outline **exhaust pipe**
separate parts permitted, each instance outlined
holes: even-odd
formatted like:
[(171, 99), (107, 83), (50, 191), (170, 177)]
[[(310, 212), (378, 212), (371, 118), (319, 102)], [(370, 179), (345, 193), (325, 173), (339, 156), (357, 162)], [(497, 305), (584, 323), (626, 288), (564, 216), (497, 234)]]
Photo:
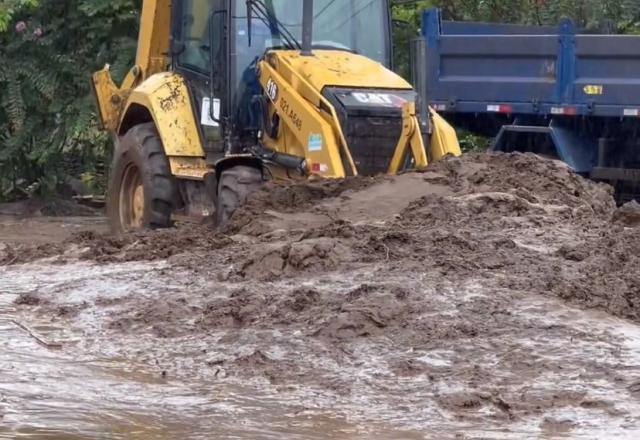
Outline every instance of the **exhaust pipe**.
[(429, 102), (426, 70), (427, 62), (427, 46), (425, 38), (419, 38), (411, 40), (411, 64), (412, 82), (417, 95), (416, 108), (420, 125), (420, 129), (426, 146), (428, 143), (426, 137), (430, 134), (431, 130), (430, 123)]
[(430, 144), (430, 137), (432, 129), (431, 124), (431, 115), (429, 109), (428, 84), (426, 71), (427, 61), (427, 46), (425, 38), (418, 38), (411, 41), (410, 57), (412, 82), (416, 93), (416, 110), (420, 133), (426, 149), (427, 157), (427, 161), (431, 162), (433, 158), (429, 156), (431, 151)]
[(303, 8), (302, 31), (302, 45), (301, 56), (313, 56), (312, 48), (313, 32), (313, 0), (303, 0)]
[(297, 171), (302, 176), (307, 175), (307, 164), (305, 158), (275, 151), (267, 148), (260, 144), (259, 144), (250, 149), (252, 154), (264, 162), (269, 162), (289, 170)]

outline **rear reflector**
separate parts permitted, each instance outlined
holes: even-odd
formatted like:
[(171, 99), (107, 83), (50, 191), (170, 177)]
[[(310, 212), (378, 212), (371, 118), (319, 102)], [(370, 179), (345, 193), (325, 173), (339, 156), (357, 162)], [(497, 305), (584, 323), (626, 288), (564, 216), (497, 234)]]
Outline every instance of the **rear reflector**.
[(328, 165), (321, 163), (312, 163), (311, 166), (311, 171), (315, 173), (326, 173), (330, 170), (329, 169)]
[(558, 115), (568, 115), (573, 116), (577, 115), (577, 109), (574, 107), (552, 107), (551, 110), (551, 114)]
[(502, 113), (510, 114), (514, 111), (511, 105), (488, 105), (487, 107), (487, 111), (489, 112)]

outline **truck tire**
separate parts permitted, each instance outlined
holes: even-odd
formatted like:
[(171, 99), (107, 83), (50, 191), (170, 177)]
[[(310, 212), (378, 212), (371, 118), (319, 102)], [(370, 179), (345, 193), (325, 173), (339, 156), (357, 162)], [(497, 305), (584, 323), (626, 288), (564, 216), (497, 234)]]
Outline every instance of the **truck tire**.
[(263, 175), (261, 170), (254, 167), (242, 165), (237, 165), (222, 171), (218, 184), (218, 192), (216, 208), (216, 222), (218, 227), (224, 226), (229, 221), (236, 210), (245, 203), (249, 195), (259, 189), (263, 182)]
[(107, 215), (112, 232), (121, 233), (143, 229), (167, 228), (172, 226), (171, 217), (177, 195), (177, 187), (175, 179), (172, 175), (164, 149), (154, 123), (145, 123), (133, 127), (117, 142), (109, 180), (107, 203)]

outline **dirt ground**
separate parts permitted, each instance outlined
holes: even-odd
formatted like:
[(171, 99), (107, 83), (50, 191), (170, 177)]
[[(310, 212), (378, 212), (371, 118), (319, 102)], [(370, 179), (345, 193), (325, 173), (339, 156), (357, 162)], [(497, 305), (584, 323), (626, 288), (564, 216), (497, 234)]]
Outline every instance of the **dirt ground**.
[[(456, 438), (638, 438), (640, 430), (640, 206), (634, 203), (616, 209), (610, 187), (577, 177), (560, 163), (525, 154), (473, 154), (432, 165), (424, 172), (391, 177), (355, 178), (340, 182), (271, 183), (238, 212), (223, 231), (188, 223), (176, 229), (113, 237), (102, 232), (100, 220), (44, 242), (31, 223), (15, 223), (14, 240), (2, 232), (9, 220), (0, 219), (0, 279), (0, 327), (13, 336), (4, 351), (14, 353), (34, 341), (48, 361), (0, 354), (0, 364), (32, 375), (15, 374), (11, 382), (32, 380), (32, 393), (0, 384), (0, 421), (5, 421), (7, 435), (53, 433), (93, 439), (108, 426), (113, 438), (125, 438), (133, 430), (146, 438)], [(51, 391), (51, 381), (69, 382), (68, 376), (90, 384), (80, 399), (94, 416), (69, 410), (63, 402), (78, 400), (72, 385)], [(47, 409), (33, 407), (33, 393), (40, 393)], [(62, 373), (71, 361), (89, 370)]]

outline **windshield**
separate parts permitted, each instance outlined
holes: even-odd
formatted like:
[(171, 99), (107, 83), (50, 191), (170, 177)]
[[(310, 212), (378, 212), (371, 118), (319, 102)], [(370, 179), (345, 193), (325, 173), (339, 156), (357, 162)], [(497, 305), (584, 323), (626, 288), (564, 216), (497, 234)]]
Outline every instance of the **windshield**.
[[(386, 4), (385, 0), (314, 0), (313, 46), (317, 49), (331, 49), (348, 50), (365, 56), (389, 66), (388, 27)], [(280, 24), (288, 30), (299, 43), (302, 39), (302, 18), (303, 2), (299, 0), (263, 0), (266, 8)], [(271, 29), (254, 14), (251, 33), (253, 53), (260, 55), (269, 48), (286, 47), (286, 42), (275, 28)], [(237, 37), (236, 47), (239, 52), (243, 51), (241, 44), (248, 44), (248, 30), (245, 1), (240, 0), (236, 2), (235, 26)]]
[[(328, 49), (345, 50), (365, 56), (390, 67), (389, 26), (386, 0), (314, 0), (313, 45), (314, 49)], [(288, 48), (287, 39), (281, 36), (277, 25), (269, 26), (254, 13), (251, 22), (251, 45), (249, 39), (246, 0), (236, 0), (232, 26), (234, 34), (232, 49), (232, 56), (235, 62), (235, 74), (236, 86), (233, 96), (237, 113), (236, 118), (240, 125), (246, 127), (255, 127), (256, 123), (253, 112), (247, 111), (250, 107), (251, 97), (260, 93), (260, 86), (255, 72), (255, 63), (270, 48)], [(282, 26), (300, 43), (302, 39), (303, 2), (299, 0), (263, 0), (264, 6), (271, 16), (271, 22), (277, 22)]]

